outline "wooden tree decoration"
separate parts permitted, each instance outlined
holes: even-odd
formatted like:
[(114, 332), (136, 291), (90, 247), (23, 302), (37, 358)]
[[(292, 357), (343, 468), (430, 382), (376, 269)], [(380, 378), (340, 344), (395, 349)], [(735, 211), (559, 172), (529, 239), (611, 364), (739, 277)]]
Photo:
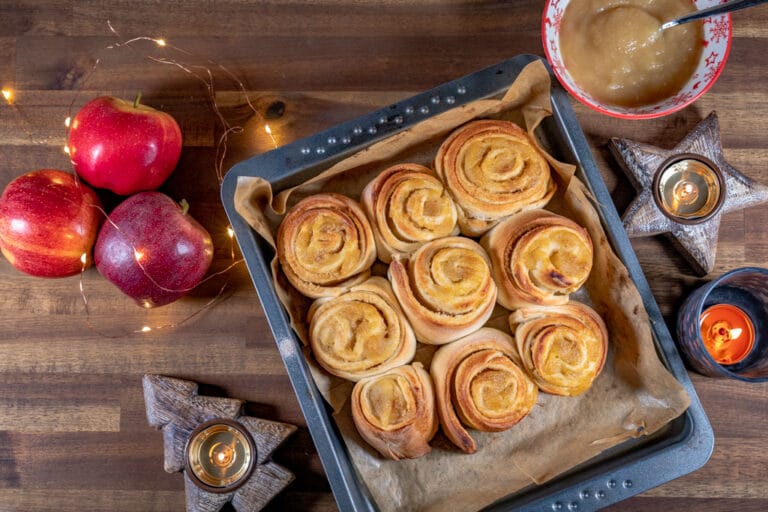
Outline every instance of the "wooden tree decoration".
[[(625, 230), (630, 237), (647, 236), (666, 233), (697, 273), (703, 275), (711, 272), (714, 267), (718, 231), (722, 214), (768, 202), (768, 187), (755, 182), (738, 171), (725, 160), (722, 149), (717, 114), (713, 112), (680, 142), (670, 151), (626, 139), (612, 139), (612, 150), (635, 188), (639, 193), (627, 209), (622, 218)], [(694, 224), (677, 222), (662, 212), (654, 196), (654, 179), (664, 163), (681, 154), (699, 155), (712, 162), (719, 170), (724, 181), (724, 200), (721, 207), (711, 216), (702, 222)]]
[[(145, 375), (143, 379), (144, 396), (148, 421), (151, 426), (162, 431), (164, 442), (164, 470), (169, 473), (184, 471), (187, 512), (217, 512), (229, 501), (238, 512), (259, 511), (294, 479), (294, 475), (283, 467), (269, 460), (273, 451), (297, 429), (294, 425), (241, 415), (244, 400), (203, 396), (198, 395), (198, 385), (194, 382), (156, 375)], [(250, 446), (254, 448), (247, 473), (235, 485), (219, 488), (209, 488), (196, 477), (187, 457), (187, 448), (201, 427), (218, 423), (239, 427)]]

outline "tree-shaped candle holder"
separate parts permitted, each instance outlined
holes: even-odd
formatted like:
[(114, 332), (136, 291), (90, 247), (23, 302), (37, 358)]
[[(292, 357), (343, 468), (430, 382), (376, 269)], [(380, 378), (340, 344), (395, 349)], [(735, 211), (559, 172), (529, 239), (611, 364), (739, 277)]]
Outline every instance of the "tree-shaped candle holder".
[(228, 502), (239, 512), (259, 511), (295, 478), (291, 472), (270, 460), (271, 453), (297, 429), (293, 425), (242, 415), (243, 400), (198, 395), (198, 386), (195, 382), (155, 375), (144, 375), (143, 386), (147, 417), (151, 426), (162, 431), (164, 442), (164, 470), (170, 473), (182, 471), (184, 476), (187, 512), (217, 512)]

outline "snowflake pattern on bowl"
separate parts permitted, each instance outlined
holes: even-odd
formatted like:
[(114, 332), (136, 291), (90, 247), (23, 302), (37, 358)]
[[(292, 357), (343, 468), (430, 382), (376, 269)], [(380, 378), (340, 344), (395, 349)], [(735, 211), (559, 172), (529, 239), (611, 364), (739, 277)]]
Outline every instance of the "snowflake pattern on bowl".
[[(655, 104), (632, 108), (620, 107), (603, 103), (582, 89), (575, 83), (563, 62), (560, 47), (559, 35), (563, 15), (570, 0), (548, 0), (545, 5), (542, 20), (542, 42), (545, 55), (555, 76), (564, 88), (574, 97), (582, 103), (599, 112), (619, 118), (634, 119), (661, 117), (683, 109), (704, 94), (714, 83), (724, 68), (730, 48), (732, 33), (732, 26), (730, 14), (707, 18), (703, 21), (703, 48), (701, 58), (693, 74), (680, 91), (668, 98)], [(721, 3), (717, 0), (693, 0), (698, 10)]]

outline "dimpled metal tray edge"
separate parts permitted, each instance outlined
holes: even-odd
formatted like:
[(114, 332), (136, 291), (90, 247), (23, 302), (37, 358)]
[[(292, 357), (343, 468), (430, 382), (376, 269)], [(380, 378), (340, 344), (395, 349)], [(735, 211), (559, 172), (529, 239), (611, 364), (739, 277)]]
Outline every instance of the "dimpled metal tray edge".
[[(431, 116), (472, 101), (502, 94), (526, 65), (542, 58), (532, 55), (520, 55), (508, 60), (327, 130), (238, 163), (227, 172), (221, 188), (222, 201), (268, 321), (339, 508), (344, 511), (373, 511), (378, 510), (364, 484), (360, 481), (328, 408), (313, 381), (301, 351), (301, 344), (291, 329), (288, 318), (273, 288), (270, 271), (273, 249), (256, 235), (234, 209), (234, 194), (239, 176), (260, 176), (270, 181), (277, 190), (302, 182), (342, 158)], [(713, 432), (653, 296), (572, 109), (566, 93), (552, 77), (552, 115), (545, 120), (537, 131), (555, 158), (578, 165), (578, 174), (586, 183), (595, 197), (606, 233), (615, 251), (624, 263), (640, 293), (649, 315), (659, 357), (690, 395), (691, 405), (685, 413), (654, 435), (628, 441), (603, 453), (545, 484), (526, 488), (487, 506), (484, 510), (579, 511), (597, 510), (689, 473), (703, 466), (710, 457), (714, 443)]]

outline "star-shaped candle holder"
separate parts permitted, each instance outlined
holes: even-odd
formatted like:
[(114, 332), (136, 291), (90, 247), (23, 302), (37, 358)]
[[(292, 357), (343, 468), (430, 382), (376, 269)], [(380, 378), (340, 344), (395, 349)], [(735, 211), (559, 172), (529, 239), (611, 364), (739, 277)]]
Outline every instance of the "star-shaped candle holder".
[(293, 425), (241, 415), (243, 400), (198, 395), (198, 385), (194, 382), (156, 375), (144, 375), (143, 385), (147, 417), (151, 426), (162, 430), (164, 442), (164, 470), (170, 473), (184, 471), (187, 512), (217, 512), (228, 502), (239, 512), (259, 511), (295, 478), (291, 472), (269, 460), (272, 452), (297, 429)]
[(628, 236), (633, 237), (668, 234), (697, 274), (704, 275), (712, 271), (715, 260), (718, 231), (722, 214), (768, 202), (768, 187), (752, 180), (730, 165), (723, 156), (717, 115), (713, 112), (705, 119), (676, 146), (669, 150), (625, 139), (611, 139), (611, 149), (639, 194), (624, 213), (622, 220)]

